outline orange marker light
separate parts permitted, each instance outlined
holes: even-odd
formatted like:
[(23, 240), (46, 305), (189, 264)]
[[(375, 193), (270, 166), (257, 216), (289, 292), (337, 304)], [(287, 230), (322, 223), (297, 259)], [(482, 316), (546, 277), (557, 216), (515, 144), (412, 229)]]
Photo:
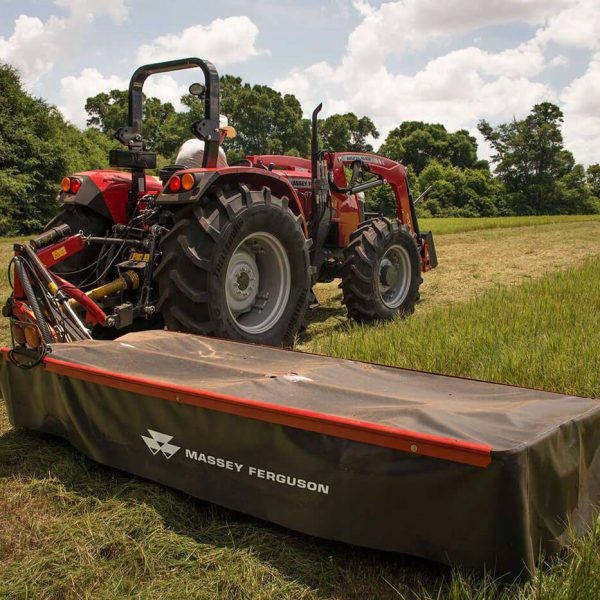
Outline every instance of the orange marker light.
[(39, 347), (41, 343), (41, 339), (38, 331), (35, 326), (30, 325), (25, 327), (25, 339), (28, 346), (35, 349)]
[(181, 187), (181, 179), (177, 176), (172, 176), (169, 182), (169, 190), (172, 192), (178, 192)]
[(69, 193), (71, 186), (71, 181), (69, 177), (64, 177), (61, 182), (61, 189), (65, 192)]
[(181, 178), (181, 186), (182, 186), (184, 190), (188, 191), (192, 189), (194, 187), (195, 183), (195, 178), (193, 174), (189, 173), (185, 173)]

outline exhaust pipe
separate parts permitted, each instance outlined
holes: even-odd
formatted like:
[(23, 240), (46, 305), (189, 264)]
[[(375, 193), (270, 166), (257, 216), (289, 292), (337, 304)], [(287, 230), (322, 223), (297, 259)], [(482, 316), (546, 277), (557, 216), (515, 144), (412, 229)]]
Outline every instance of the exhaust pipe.
[(318, 134), (318, 115), (322, 108), (322, 102), (313, 111), (311, 120), (312, 124), (311, 151), (311, 170), (313, 185), (313, 195), (316, 187), (315, 183), (317, 176), (317, 165), (319, 149)]
[[(318, 233), (319, 225), (325, 213), (329, 192), (329, 186), (327, 166), (325, 159), (320, 156), (320, 152), (318, 136), (318, 114), (322, 108), (322, 102), (314, 110), (312, 114), (311, 164), (312, 195), (311, 202), (312, 207), (308, 229), (309, 235), (314, 241), (319, 239)], [(315, 253), (315, 247), (313, 246), (312, 252)]]

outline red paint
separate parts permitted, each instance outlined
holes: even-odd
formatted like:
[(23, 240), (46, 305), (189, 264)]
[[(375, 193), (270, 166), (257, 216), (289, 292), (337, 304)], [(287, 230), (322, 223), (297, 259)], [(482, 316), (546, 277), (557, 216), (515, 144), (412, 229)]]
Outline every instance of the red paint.
[(16, 319), (33, 323), (38, 323), (33, 313), (23, 301), (13, 300), (13, 315)]
[[(113, 170), (100, 170), (77, 173), (77, 177), (89, 177), (101, 193), (114, 222), (120, 224), (127, 224), (127, 209), (128, 197), (131, 186), (131, 173), (123, 171)], [(162, 191), (163, 187), (162, 183), (152, 176), (146, 175), (146, 193), (152, 194), (156, 194)]]
[(268, 168), (271, 163), (274, 165), (274, 170), (281, 171), (295, 171), (300, 172), (304, 171), (310, 173), (311, 169), (311, 160), (299, 157), (280, 155), (250, 155), (245, 157), (247, 159), (251, 162), (254, 167), (263, 165), (263, 166)]
[(58, 243), (48, 246), (37, 251), (37, 255), (45, 266), (49, 268), (82, 250), (85, 246), (81, 235), (77, 234), (67, 238)]
[(81, 290), (55, 274), (53, 274), (55, 280), (60, 285), (61, 289), (65, 294), (74, 299), (83, 307), (86, 309), (86, 315), (83, 322), (87, 323), (98, 324), (103, 325), (108, 317), (101, 308)]

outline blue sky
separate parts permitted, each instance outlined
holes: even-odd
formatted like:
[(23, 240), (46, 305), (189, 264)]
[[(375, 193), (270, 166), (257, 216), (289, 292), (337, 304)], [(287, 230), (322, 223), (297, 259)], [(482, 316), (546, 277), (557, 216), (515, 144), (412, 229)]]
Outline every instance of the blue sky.
[[(559, 104), (565, 113), (564, 134), (567, 145), (584, 164), (600, 161), (600, 6), (596, 0), (403, 0), (384, 2), (373, 0), (269, 1), (111, 0), (1, 0), (0, 59), (18, 67), (29, 90), (58, 106), (69, 119), (81, 126), (86, 121), (83, 106), (86, 96), (124, 85), (133, 69), (143, 62), (196, 54), (212, 60), (221, 73), (233, 73), (252, 83), (264, 83), (298, 96), (306, 113), (321, 99), (328, 113), (351, 111), (372, 117), (383, 135), (402, 120), (413, 119), (442, 122), (450, 129), (465, 128), (475, 132), (478, 119), (485, 118), (495, 123), (526, 115), (534, 103), (548, 99)], [(186, 76), (154, 78), (147, 91), (175, 103), (192, 78)], [(484, 157), (488, 151), (483, 145), (480, 152)]]

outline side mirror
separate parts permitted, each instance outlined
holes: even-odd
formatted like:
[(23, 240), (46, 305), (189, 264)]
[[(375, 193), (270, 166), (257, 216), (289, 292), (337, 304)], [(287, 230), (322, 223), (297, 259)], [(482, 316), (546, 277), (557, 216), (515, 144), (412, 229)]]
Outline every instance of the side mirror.
[(206, 89), (204, 85), (200, 83), (192, 83), (189, 87), (189, 93), (201, 99), (203, 98), (205, 93)]

